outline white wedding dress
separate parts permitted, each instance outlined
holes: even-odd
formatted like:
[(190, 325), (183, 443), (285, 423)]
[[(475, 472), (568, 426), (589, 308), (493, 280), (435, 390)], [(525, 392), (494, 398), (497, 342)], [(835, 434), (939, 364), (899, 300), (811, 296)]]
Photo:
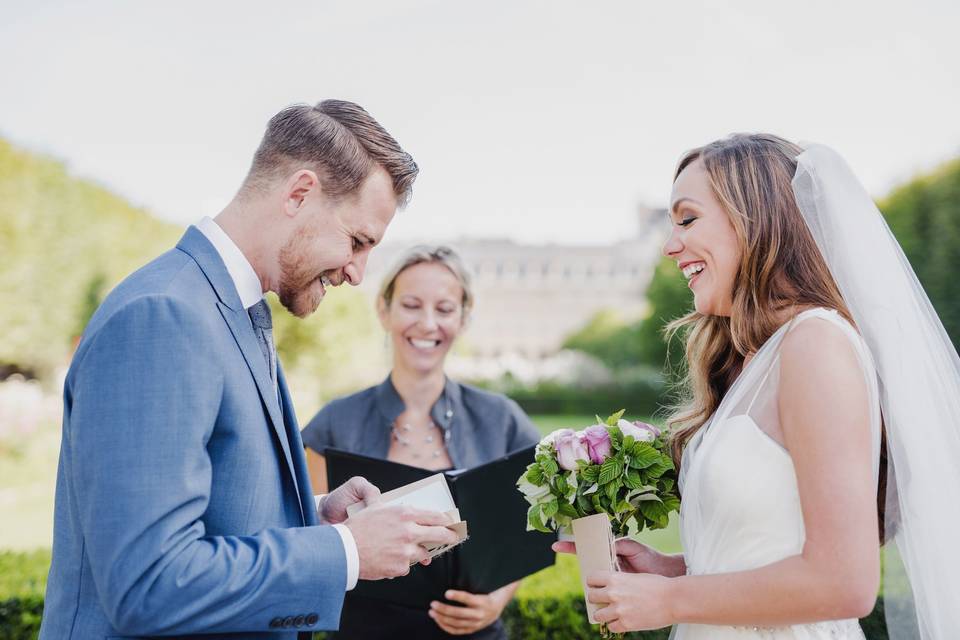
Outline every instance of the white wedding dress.
[[(814, 308), (798, 315), (769, 339), (745, 368), (705, 427), (690, 440), (683, 457), (680, 474), (681, 498), (680, 529), (688, 575), (699, 575), (742, 571), (758, 568), (800, 553), (806, 537), (793, 462), (788, 451), (782, 446), (777, 413), (780, 346), (785, 335), (799, 323), (820, 319), (833, 323), (847, 335), (860, 360), (871, 397), (874, 473), (877, 478), (880, 441), (880, 417), (877, 380), (872, 358), (859, 334), (836, 312)], [(676, 626), (671, 637), (675, 640), (770, 638), (775, 640), (864, 639), (857, 620), (838, 620), (778, 627), (740, 627), (686, 624)]]

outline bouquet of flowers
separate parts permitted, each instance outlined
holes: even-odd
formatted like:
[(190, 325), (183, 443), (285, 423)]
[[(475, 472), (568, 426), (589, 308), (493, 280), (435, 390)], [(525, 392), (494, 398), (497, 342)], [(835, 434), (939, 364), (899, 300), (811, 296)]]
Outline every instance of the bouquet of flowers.
[(597, 418), (597, 424), (576, 432), (571, 429), (560, 429), (544, 437), (536, 447), (535, 460), (518, 480), (517, 486), (530, 505), (527, 516), (527, 530), (572, 534), (571, 524), (574, 519), (602, 513), (609, 517), (614, 537), (634, 536), (644, 529), (659, 529), (667, 526), (670, 513), (679, 509), (680, 500), (675, 490), (676, 475), (664, 434), (656, 426), (624, 420), (622, 410), (603, 421)]
[[(597, 423), (578, 432), (568, 429), (557, 430), (543, 438), (535, 449), (535, 459), (516, 482), (529, 505), (526, 530), (555, 531), (572, 538), (573, 529), (579, 527), (586, 539), (577, 541), (582, 580), (593, 561), (584, 558), (604, 546), (602, 566), (617, 571), (615, 538), (635, 536), (644, 529), (659, 529), (667, 526), (670, 513), (679, 509), (680, 501), (675, 489), (676, 474), (664, 434), (656, 426), (623, 420), (623, 409), (604, 421), (597, 417)], [(623, 634), (611, 634), (604, 624), (600, 624), (600, 633), (603, 638), (621, 638)], [(586, 602), (588, 618), (593, 623), (597, 605)]]

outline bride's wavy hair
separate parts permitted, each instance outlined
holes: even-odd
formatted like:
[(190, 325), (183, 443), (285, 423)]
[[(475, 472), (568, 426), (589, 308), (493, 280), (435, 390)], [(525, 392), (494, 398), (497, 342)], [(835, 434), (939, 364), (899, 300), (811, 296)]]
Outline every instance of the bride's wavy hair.
[[(801, 147), (771, 134), (736, 134), (687, 152), (680, 160), (673, 179), (696, 160), (703, 163), (711, 187), (730, 219), (742, 253), (734, 283), (730, 317), (704, 315), (694, 311), (666, 325), (668, 340), (679, 334), (685, 336), (685, 362), (678, 401), (667, 421), (672, 430), (671, 453), (678, 469), (685, 445), (718, 408), (725, 393), (742, 370), (745, 356), (758, 350), (781, 325), (784, 309), (812, 307), (831, 308), (852, 324), (856, 325), (795, 201), (792, 184)], [(881, 485), (878, 497), (880, 532), (883, 540), (883, 513), (885, 490), (885, 440), (881, 452)]]

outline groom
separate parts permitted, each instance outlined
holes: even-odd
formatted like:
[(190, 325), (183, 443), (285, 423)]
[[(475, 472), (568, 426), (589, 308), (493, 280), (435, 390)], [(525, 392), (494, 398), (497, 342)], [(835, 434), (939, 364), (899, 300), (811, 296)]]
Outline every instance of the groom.
[(125, 279), (106, 299), (88, 325), (65, 381), (63, 432), (57, 483), (53, 553), (40, 638), (51, 640), (156, 636), (239, 638), (294, 638), (297, 632), (337, 628), (344, 592), (362, 580), (405, 575), (411, 563), (428, 561), (422, 544), (454, 542), (443, 514), (395, 507), (365, 510), (347, 520), (346, 507), (360, 500), (375, 500), (380, 492), (358, 477), (314, 504), (301, 441), (283, 371), (277, 362), (265, 292), (274, 290), (287, 310), (302, 318), (315, 310), (329, 287), (361, 282), (369, 252), (380, 241), (397, 208), (408, 199), (418, 166), (363, 108), (348, 102), (330, 100), (287, 108), (272, 118), (237, 197), (213, 220), (206, 218), (188, 229), (176, 247)]

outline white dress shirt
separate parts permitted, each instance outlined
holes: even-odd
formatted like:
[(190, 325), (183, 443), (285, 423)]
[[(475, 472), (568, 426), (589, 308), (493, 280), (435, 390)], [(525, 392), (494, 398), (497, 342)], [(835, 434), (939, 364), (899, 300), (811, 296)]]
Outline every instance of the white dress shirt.
[[(204, 217), (195, 225), (212, 244), (223, 261), (240, 297), (241, 304), (248, 309), (263, 299), (263, 292), (260, 280), (253, 268), (242, 252), (217, 223), (211, 217)], [(359, 557), (355, 541), (348, 527), (342, 524), (332, 525), (341, 537), (346, 557), (347, 573), (347, 590), (351, 590), (356, 586), (359, 576)], [(315, 496), (315, 508), (319, 509), (322, 496)]]

